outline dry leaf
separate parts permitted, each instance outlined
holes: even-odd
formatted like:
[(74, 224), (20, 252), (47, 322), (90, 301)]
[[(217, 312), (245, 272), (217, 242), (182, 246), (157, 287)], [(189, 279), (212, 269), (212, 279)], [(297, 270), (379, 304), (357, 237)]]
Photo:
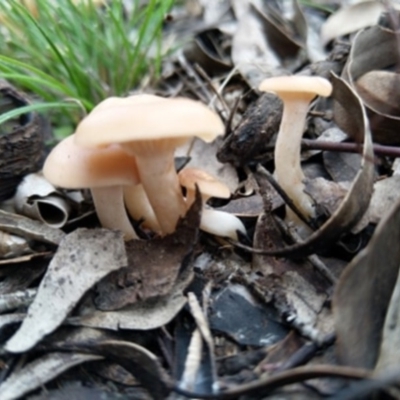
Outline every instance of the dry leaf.
[(54, 228), (60, 228), (64, 226), (68, 220), (71, 208), (68, 202), (57, 191), (54, 186), (49, 183), (41, 174), (36, 173), (27, 175), (19, 185), (14, 198), (14, 205), (15, 209), (18, 213), (40, 221)]
[(180, 274), (187, 276), (190, 271), (190, 266), (193, 249), (197, 239), (201, 210), (201, 200), (199, 196), (184, 218), (179, 221), (175, 232), (166, 236), (145, 241), (134, 240), (127, 243), (128, 266), (111, 274), (96, 286), (98, 294), (95, 300), (95, 304), (99, 309), (108, 311), (115, 310), (140, 301), (165, 296), (171, 292)]
[(26, 238), (35, 240), (42, 242), (58, 245), (65, 236), (65, 233), (58, 229), (52, 228), (41, 222), (30, 219), (26, 217), (0, 210), (0, 230)]
[[(397, 105), (400, 101), (400, 95), (399, 80), (397, 74), (383, 73), (386, 77), (384, 82), (376, 81), (371, 85), (369, 76), (363, 77), (366, 74), (375, 71), (383, 70), (397, 64), (399, 51), (396, 33), (378, 26), (375, 26), (358, 33), (354, 39), (350, 54), (346, 64), (343, 70), (342, 77), (349, 82), (356, 92), (358, 92), (367, 109), (374, 141), (384, 144), (395, 145), (400, 144), (400, 137), (398, 133), (400, 128), (400, 115), (397, 111), (400, 109)], [(371, 86), (371, 89), (366, 90), (363, 86), (363, 80), (366, 80), (367, 88)], [(376, 97), (371, 95), (370, 90), (377, 91)], [(381, 88), (379, 90), (375, 89), (377, 85)], [(390, 87), (394, 82), (394, 87)]]
[(42, 386), (67, 370), (82, 363), (101, 359), (103, 357), (89, 354), (69, 353), (49, 353), (29, 363), (21, 369), (14, 371), (11, 376), (0, 385), (0, 398), (3, 400), (16, 400), (28, 393)]
[(28, 314), (20, 328), (6, 344), (5, 348), (9, 351), (19, 353), (29, 350), (46, 335), (52, 332), (60, 325), (84, 294), (95, 284), (106, 275), (113, 271), (125, 266), (127, 262), (122, 233), (103, 229), (90, 230), (86, 229), (79, 229), (65, 237), (50, 264), (46, 273), (39, 286), (37, 295), (28, 310)]
[(376, 25), (379, 19), (380, 14), (384, 11), (384, 5), (376, 1), (362, 1), (352, 5), (342, 7), (328, 18), (321, 29), (321, 39), (323, 44), (325, 45), (333, 39), (350, 34), (351, 33), (370, 26)]
[(398, 276), (400, 261), (400, 202), (399, 201), (394, 208), (382, 219), (367, 247), (355, 257), (353, 261), (347, 266), (338, 283), (333, 296), (333, 308), (337, 341), (337, 351), (340, 362), (347, 365), (373, 369), (378, 359), (385, 317)]

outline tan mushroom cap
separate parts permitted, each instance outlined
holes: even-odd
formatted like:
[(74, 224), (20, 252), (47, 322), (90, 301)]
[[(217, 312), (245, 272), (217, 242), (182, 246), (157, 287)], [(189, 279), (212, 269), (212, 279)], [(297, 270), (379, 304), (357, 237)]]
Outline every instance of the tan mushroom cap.
[(197, 184), (201, 194), (208, 197), (229, 198), (231, 194), (229, 187), (215, 177), (203, 170), (196, 168), (185, 168), (180, 171), (178, 175), (181, 186), (185, 187), (186, 189), (194, 191)]
[(219, 116), (203, 104), (197, 101), (185, 98), (159, 99), (153, 101), (133, 102), (127, 98), (125, 106), (121, 104), (117, 107), (104, 108), (103, 112), (90, 114), (78, 125), (75, 139), (78, 145), (89, 147), (96, 147), (112, 143), (141, 142), (170, 138), (176, 145), (183, 144), (189, 137), (198, 136), (208, 143), (224, 132), (224, 126)]
[(267, 92), (274, 92), (280, 95), (289, 95), (298, 93), (302, 93), (316, 96), (317, 95), (325, 97), (330, 96), (332, 90), (332, 86), (328, 80), (324, 78), (313, 76), (301, 76), (298, 75), (294, 76), (284, 76), (268, 78), (261, 82), (259, 86), (259, 90)]
[(99, 103), (91, 110), (90, 114), (92, 115), (95, 113), (116, 107), (127, 105), (132, 105), (142, 103), (150, 102), (160, 100), (165, 100), (165, 98), (156, 95), (150, 94), (138, 94), (125, 97), (119, 97), (113, 96), (105, 99)]
[(47, 180), (56, 186), (73, 189), (102, 187), (118, 185), (131, 185), (139, 182), (135, 159), (127, 153), (118, 145), (114, 145), (94, 150), (80, 147), (76, 145), (73, 134), (62, 141), (51, 151), (46, 160), (43, 169), (43, 174)]

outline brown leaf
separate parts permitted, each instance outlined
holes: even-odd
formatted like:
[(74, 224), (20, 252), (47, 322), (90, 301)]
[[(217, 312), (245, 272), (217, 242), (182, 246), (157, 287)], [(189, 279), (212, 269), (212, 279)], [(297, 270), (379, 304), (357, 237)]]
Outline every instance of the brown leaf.
[[(352, 48), (347, 62), (343, 70), (342, 77), (349, 82), (354, 89), (361, 97), (367, 109), (371, 124), (371, 128), (374, 140), (380, 143), (385, 144), (397, 145), (400, 144), (400, 137), (398, 133), (400, 129), (400, 117), (398, 104), (400, 100), (400, 95), (399, 80), (397, 74), (383, 72), (379, 72), (379, 77), (383, 73), (385, 77), (384, 81), (378, 81), (371, 83), (370, 71), (378, 71), (390, 68), (398, 63), (398, 56), (399, 50), (397, 36), (395, 32), (375, 26), (358, 33), (354, 39)], [(368, 93), (372, 91), (377, 91), (376, 94)], [(379, 89), (375, 89), (378, 85)]]
[(337, 351), (340, 362), (347, 365), (373, 369), (378, 357), (385, 317), (398, 275), (400, 260), (400, 201), (394, 208), (382, 219), (368, 245), (347, 267), (341, 277), (333, 295), (333, 308), (337, 340)]
[(102, 278), (111, 272), (125, 266), (127, 262), (122, 233), (104, 229), (89, 230), (80, 228), (65, 237), (52, 260), (45, 275), (40, 284), (37, 295), (28, 310), (28, 314), (18, 331), (8, 341), (5, 346), (8, 351), (17, 353), (26, 351), (32, 348), (46, 335), (54, 331), (64, 320), (85, 293)]
[(172, 289), (181, 272), (185, 273), (189, 269), (194, 246), (197, 240), (201, 211), (201, 200), (199, 196), (196, 201), (183, 219), (179, 222), (175, 232), (164, 237), (145, 241), (134, 240), (127, 243), (128, 267), (111, 274), (97, 286), (98, 295), (95, 301), (97, 307), (102, 310), (115, 310), (136, 302), (167, 295)]

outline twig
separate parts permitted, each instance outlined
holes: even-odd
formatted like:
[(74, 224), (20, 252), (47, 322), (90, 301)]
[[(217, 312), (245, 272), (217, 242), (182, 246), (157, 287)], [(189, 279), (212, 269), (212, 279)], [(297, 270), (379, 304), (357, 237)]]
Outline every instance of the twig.
[(353, 379), (359, 380), (364, 379), (372, 379), (372, 372), (364, 369), (358, 368), (329, 365), (314, 365), (312, 366), (300, 367), (285, 371), (257, 381), (240, 385), (233, 389), (221, 393), (213, 394), (203, 394), (190, 392), (182, 390), (177, 387), (173, 387), (173, 391), (183, 396), (190, 398), (225, 400), (236, 399), (243, 395), (264, 394), (277, 388), (287, 385), (315, 378), (330, 377)]

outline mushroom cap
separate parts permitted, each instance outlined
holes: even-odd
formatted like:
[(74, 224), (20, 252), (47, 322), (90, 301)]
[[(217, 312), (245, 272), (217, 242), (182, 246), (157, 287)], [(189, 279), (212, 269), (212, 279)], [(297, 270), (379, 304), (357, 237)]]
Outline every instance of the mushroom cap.
[(165, 146), (165, 139), (171, 140), (171, 148), (186, 142), (190, 137), (198, 136), (208, 143), (224, 132), (224, 126), (219, 116), (202, 103), (194, 100), (183, 98), (168, 99), (164, 98), (144, 101), (133, 101), (128, 97), (123, 105), (121, 101), (119, 106), (106, 108), (101, 112), (90, 113), (77, 127), (75, 139), (77, 144), (86, 147), (96, 147), (113, 143), (129, 143), (138, 142), (138, 144), (151, 141), (161, 140)]
[(139, 181), (136, 163), (134, 157), (130, 155), (118, 145), (113, 145), (97, 149), (88, 149), (77, 146), (74, 139), (74, 135), (71, 135), (55, 146), (46, 159), (43, 169), (43, 173), (46, 179), (51, 183), (56, 186), (73, 189), (102, 187), (118, 185), (130, 185), (137, 184)]
[(304, 94), (310, 97), (313, 97), (317, 95), (325, 97), (329, 96), (332, 92), (332, 85), (327, 79), (320, 77), (295, 75), (297, 76), (282, 76), (264, 79), (259, 86), (259, 90), (267, 92), (274, 92), (280, 96), (292, 96), (298, 94)]
[(158, 100), (165, 100), (165, 98), (156, 95), (148, 94), (138, 94), (125, 97), (117, 97), (115, 96), (109, 97), (99, 103), (91, 110), (90, 114), (92, 115), (100, 111), (103, 111), (110, 108), (118, 107), (130, 104), (131, 105), (143, 103), (150, 102)]
[(185, 168), (178, 173), (180, 185), (184, 187), (189, 190), (195, 190), (197, 184), (199, 188), (200, 192), (203, 196), (211, 197), (224, 198), (229, 198), (231, 194), (230, 190), (227, 185), (222, 182), (215, 177), (203, 170), (196, 168)]

